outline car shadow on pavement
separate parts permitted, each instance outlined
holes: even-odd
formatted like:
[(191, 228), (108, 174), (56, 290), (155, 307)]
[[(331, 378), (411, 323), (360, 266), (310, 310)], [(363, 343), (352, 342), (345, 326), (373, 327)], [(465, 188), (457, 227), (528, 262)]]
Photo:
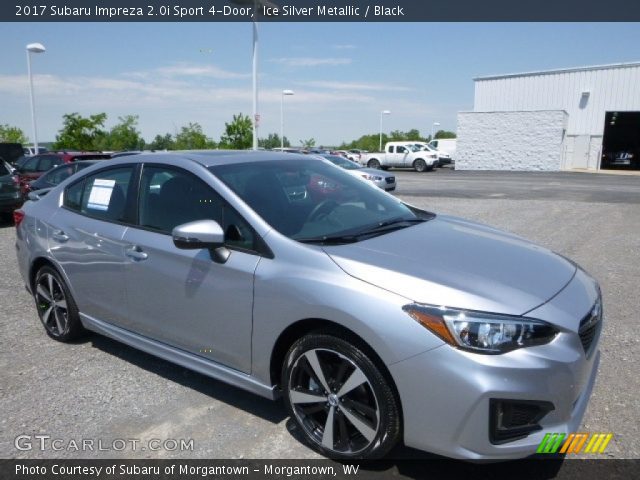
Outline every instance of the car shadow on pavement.
[(251, 414), (273, 423), (279, 423), (287, 417), (286, 412), (281, 402), (275, 402), (209, 377), (133, 348), (104, 336), (97, 334), (92, 334), (86, 338), (94, 347), (163, 378), (204, 394), (214, 399), (245, 411)]

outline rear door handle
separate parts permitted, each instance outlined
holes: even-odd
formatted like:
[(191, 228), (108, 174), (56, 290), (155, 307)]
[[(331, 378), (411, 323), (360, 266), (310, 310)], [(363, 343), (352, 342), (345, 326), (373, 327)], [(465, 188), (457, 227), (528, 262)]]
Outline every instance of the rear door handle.
[(148, 258), (148, 254), (144, 252), (143, 252), (141, 248), (137, 246), (133, 246), (126, 249), (125, 250), (125, 254), (130, 258), (140, 261), (145, 260)]
[(65, 232), (61, 230), (57, 230), (52, 233), (52, 238), (58, 242), (63, 243), (68, 241), (69, 240), (69, 236), (64, 233)]

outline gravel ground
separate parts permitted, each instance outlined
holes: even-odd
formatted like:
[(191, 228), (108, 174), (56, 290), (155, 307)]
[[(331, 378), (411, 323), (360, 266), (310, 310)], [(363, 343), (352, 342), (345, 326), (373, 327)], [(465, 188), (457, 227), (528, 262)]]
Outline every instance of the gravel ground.
[[(269, 401), (199, 375), (95, 334), (76, 344), (61, 344), (48, 339), (39, 323), (31, 297), (25, 291), (17, 269), (14, 250), (14, 228), (0, 224), (0, 296), (3, 314), (0, 318), (0, 458), (317, 458), (316, 454), (301, 444), (280, 403)], [(640, 178), (582, 174), (479, 174), (441, 170), (431, 173), (398, 172), (399, 186), (396, 195), (409, 202), (432, 211), (466, 217), (519, 234), (574, 259), (600, 281), (604, 295), (606, 324), (601, 343), (602, 359), (597, 383), (582, 427), (586, 431), (615, 433), (606, 455), (617, 458), (640, 458), (639, 398), (640, 378), (635, 370), (640, 360), (640, 340), (631, 333), (637, 326), (637, 287), (640, 276)], [(62, 440), (63, 451), (40, 450), (36, 441), (32, 450), (21, 451), (14, 448), (14, 438), (22, 434), (31, 435), (42, 434)], [(151, 451), (145, 442), (150, 439), (193, 439), (193, 451), (167, 450)], [(84, 439), (94, 439), (94, 451), (76, 451), (67, 447), (72, 439), (79, 443)], [(104, 447), (113, 447), (115, 438), (127, 441), (125, 451), (97, 451), (99, 439)], [(418, 453), (402, 447), (394, 453), (398, 456), (421, 457)], [(142, 439), (134, 451), (128, 439)]]

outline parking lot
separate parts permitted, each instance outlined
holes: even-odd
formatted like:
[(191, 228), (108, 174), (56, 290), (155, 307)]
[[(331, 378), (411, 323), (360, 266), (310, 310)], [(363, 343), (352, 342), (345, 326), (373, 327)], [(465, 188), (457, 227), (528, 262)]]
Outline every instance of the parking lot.
[[(13, 226), (0, 225), (0, 297), (2, 304), (0, 345), (0, 458), (14, 457), (25, 458), (317, 458), (316, 454), (297, 441), (296, 434), (281, 405), (241, 391), (97, 335), (73, 344), (60, 344), (49, 339), (40, 325), (32, 299), (25, 290), (16, 267)], [(640, 176), (622, 176), (574, 173), (521, 173), (465, 172), (441, 169), (431, 173), (397, 172), (398, 186), (395, 195), (412, 204), (439, 213), (461, 216), (516, 233), (575, 260), (600, 281), (604, 295), (605, 323), (601, 346), (602, 356), (598, 380), (583, 425), (584, 432), (611, 432), (615, 435), (607, 450), (606, 457), (640, 458), (640, 375), (636, 372), (640, 359), (640, 337), (635, 336), (638, 320), (638, 287), (640, 279)], [(44, 449), (17, 450), (13, 440), (20, 435), (46, 434), (68, 446), (69, 440), (100, 439), (109, 448), (115, 439), (142, 439), (137, 448), (77, 451)], [(193, 450), (183, 451), (168, 448), (151, 451), (144, 446), (147, 439), (193, 439)], [(424, 454), (400, 447), (392, 453), (397, 457), (420, 457)], [(425, 246), (425, 255), (438, 255), (438, 246)]]

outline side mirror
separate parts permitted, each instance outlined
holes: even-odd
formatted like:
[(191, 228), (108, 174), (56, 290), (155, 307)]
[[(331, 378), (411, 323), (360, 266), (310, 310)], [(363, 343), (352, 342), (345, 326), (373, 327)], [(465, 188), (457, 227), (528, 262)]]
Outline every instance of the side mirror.
[(230, 251), (224, 247), (224, 233), (220, 225), (216, 222), (212, 220), (199, 220), (197, 221), (189, 222), (175, 227), (172, 232), (173, 241), (175, 246), (180, 249), (208, 249), (211, 251), (213, 260), (219, 263), (224, 263), (230, 255)]

